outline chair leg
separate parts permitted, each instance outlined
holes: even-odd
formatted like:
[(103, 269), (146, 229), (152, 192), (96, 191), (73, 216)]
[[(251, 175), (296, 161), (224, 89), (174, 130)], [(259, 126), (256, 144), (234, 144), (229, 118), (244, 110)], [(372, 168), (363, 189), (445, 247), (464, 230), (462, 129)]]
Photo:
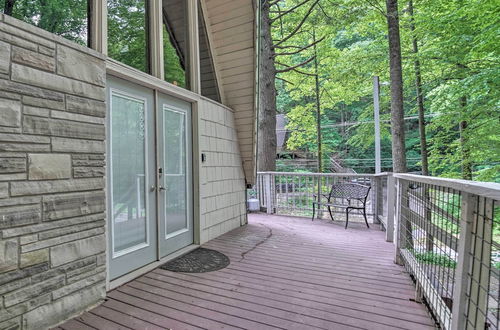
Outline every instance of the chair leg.
[(363, 214), (365, 222), (367, 226), (367, 228), (370, 228), (367, 220), (366, 209), (364, 206), (363, 210)]
[(349, 214), (349, 208), (346, 208), (346, 221), (345, 228), (346, 230), (348, 226)]
[(328, 209), (330, 216), (332, 220), (333, 222), (334, 220), (334, 218), (332, 214), (331, 208), (332, 207), (328, 206)]
[(313, 210), (312, 219), (310, 220), (314, 221), (315, 211), (315, 202), (313, 202), (313, 206), (312, 204)]

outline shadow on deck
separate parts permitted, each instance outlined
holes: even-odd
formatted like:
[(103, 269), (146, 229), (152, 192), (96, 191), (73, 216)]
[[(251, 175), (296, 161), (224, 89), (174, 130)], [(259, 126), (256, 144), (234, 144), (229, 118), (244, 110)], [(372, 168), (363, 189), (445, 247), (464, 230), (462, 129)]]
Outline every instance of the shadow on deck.
[(98, 307), (60, 326), (64, 329), (200, 329), (376, 329), (431, 329), (435, 326), (424, 306), (411, 300), (414, 296), (414, 286), (405, 270), (393, 263), (394, 245), (385, 242), (383, 233), (376, 228), (368, 229), (361, 223), (353, 223), (344, 231), (343, 222), (322, 220), (311, 222), (311, 219), (251, 214), (248, 225), (232, 231), (204, 245), (224, 253), (230, 257), (231, 263), (227, 268), (215, 272), (199, 274), (183, 274), (157, 269), (108, 293), (108, 300)]

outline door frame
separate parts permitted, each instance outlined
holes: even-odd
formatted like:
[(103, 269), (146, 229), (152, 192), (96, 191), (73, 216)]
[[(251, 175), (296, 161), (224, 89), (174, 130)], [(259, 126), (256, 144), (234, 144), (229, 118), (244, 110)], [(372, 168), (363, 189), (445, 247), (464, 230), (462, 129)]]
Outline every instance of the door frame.
[[(157, 246), (157, 255), (155, 261), (120, 277), (111, 280), (109, 271), (110, 267), (109, 263), (110, 257), (109, 243), (110, 235), (106, 234), (106, 290), (109, 291), (135, 278), (148, 272), (166, 262), (199, 247), (201, 231), (201, 211), (200, 207), (201, 203), (200, 188), (201, 159), (200, 138), (199, 129), (201, 120), (199, 110), (199, 102), (207, 98), (190, 91), (166, 82), (114, 60), (108, 58), (106, 61), (106, 75), (125, 80), (130, 83), (136, 84), (143, 87), (153, 90), (154, 108), (157, 109), (159, 93), (165, 94), (184, 101), (191, 103), (192, 157), (192, 195), (193, 239), (193, 244), (160, 259), (159, 243)], [(109, 201), (109, 187), (105, 188), (106, 201)], [(154, 114), (156, 123), (157, 110), (154, 110)], [(107, 105), (106, 114), (108, 114), (109, 108), (108, 103)], [(157, 239), (160, 234), (160, 230), (157, 230)], [(106, 153), (106, 162), (110, 156)], [(158, 157), (156, 157), (156, 164), (158, 168)], [(158, 184), (158, 176), (156, 176), (157, 180), (156, 184)], [(157, 207), (155, 211), (158, 211), (158, 202)], [(159, 217), (157, 217), (157, 225)]]

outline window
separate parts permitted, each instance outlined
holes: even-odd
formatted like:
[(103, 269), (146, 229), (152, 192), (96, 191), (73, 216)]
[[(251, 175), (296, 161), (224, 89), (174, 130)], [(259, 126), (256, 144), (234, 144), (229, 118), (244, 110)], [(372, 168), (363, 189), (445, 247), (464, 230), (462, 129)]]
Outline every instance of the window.
[(198, 5), (199, 11), (198, 17), (199, 25), (199, 48), (200, 68), (201, 90), (202, 95), (218, 102), (221, 102), (213, 60), (208, 35), (207, 29), (205, 25), (201, 3)]
[(144, 72), (150, 73), (148, 55), (149, 44), (148, 37), (148, 24), (146, 12), (146, 0), (108, 0), (108, 56), (114, 59)]
[(163, 0), (163, 36), (164, 58), (164, 72), (165, 80), (180, 87), (189, 88), (188, 65), (189, 61), (188, 30), (188, 14), (187, 1), (183, 0)]
[(70, 1), (60, 0), (9, 0), (1, 1), (3, 4), (3, 13), (26, 22), (35, 26), (83, 45), (89, 44), (88, 32), (89, 10), (89, 5), (87, 0), (74, 0)]

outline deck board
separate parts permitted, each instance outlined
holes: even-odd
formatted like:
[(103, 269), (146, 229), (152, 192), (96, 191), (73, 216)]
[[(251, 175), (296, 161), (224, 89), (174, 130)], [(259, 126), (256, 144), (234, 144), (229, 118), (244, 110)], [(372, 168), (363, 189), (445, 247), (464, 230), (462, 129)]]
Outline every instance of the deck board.
[(232, 260), (227, 268), (214, 272), (198, 274), (185, 274), (156, 269), (108, 293), (108, 300), (98, 307), (59, 326), (65, 330), (93, 328), (102, 329), (328, 329), (434, 329), (434, 324), (424, 306), (413, 301), (415, 287), (404, 269), (393, 263), (393, 245), (384, 241), (384, 235), (374, 224), (370, 230), (360, 223), (352, 223), (346, 231), (340, 222), (321, 220), (312, 222), (308, 219), (257, 214), (251, 214), (248, 225), (232, 231), (204, 245), (224, 253)]

